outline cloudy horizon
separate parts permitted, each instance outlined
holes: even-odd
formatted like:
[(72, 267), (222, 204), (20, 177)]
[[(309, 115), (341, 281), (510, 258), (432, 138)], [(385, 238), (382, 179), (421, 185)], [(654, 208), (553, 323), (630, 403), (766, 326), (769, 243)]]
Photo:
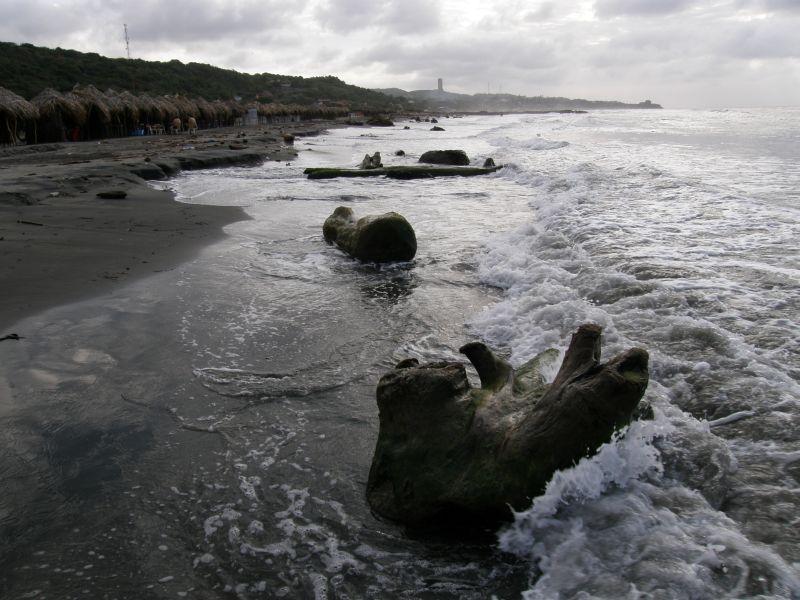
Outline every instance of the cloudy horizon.
[(334, 75), (351, 84), (373, 88), (433, 89), (441, 76), (448, 91), (467, 93), (495, 92), (637, 102), (648, 98), (670, 108), (800, 105), (800, 44), (796, 43), (800, 20), (800, 0), (722, 0), (714, 3), (688, 0), (578, 0), (568, 5), (551, 1), (437, 1), (297, 0), (292, 3), (269, 0), (243, 0), (231, 3), (208, 0), (127, 3), (120, 0), (0, 0), (0, 40), (72, 49), (124, 58), (123, 24), (128, 24), (132, 58), (207, 63), (250, 73), (267, 72), (301, 76)]

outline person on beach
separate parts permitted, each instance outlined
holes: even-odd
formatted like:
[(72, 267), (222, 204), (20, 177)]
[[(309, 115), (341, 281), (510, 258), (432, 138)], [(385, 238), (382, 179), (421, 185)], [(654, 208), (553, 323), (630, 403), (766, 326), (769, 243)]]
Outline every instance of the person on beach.
[(176, 134), (182, 131), (182, 125), (181, 121), (179, 117), (177, 117), (173, 119), (172, 123), (171, 132), (172, 134)]
[(197, 132), (197, 128), (198, 130), (196, 119), (193, 117), (189, 117), (187, 121), (187, 127), (188, 133), (191, 135), (195, 135)]

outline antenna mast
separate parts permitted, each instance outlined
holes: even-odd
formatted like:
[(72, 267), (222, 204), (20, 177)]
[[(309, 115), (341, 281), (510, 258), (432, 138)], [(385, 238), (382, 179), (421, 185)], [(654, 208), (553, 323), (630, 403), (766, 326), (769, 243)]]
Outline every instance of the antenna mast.
[(126, 50), (127, 58), (129, 59), (131, 58), (130, 53), (129, 35), (128, 34), (127, 24), (124, 24), (124, 35)]

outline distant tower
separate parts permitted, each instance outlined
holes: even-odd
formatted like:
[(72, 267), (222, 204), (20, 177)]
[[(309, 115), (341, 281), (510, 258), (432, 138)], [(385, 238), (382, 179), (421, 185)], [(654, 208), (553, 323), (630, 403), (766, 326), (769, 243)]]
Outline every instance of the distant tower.
[(438, 78), (438, 91), (442, 92), (443, 90), (443, 80), (442, 78)]
[(127, 26), (127, 24), (124, 24), (124, 37), (126, 49), (127, 58), (129, 59), (131, 58), (130, 53), (130, 49), (129, 36)]

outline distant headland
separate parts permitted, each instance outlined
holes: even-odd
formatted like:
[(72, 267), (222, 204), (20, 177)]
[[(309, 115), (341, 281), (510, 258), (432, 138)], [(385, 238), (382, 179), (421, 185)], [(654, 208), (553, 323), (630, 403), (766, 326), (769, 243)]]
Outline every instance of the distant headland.
[(637, 103), (626, 103), (614, 100), (598, 100), (572, 99), (564, 97), (528, 96), (498, 93), (461, 94), (444, 91), (442, 79), (438, 79), (438, 89), (407, 91), (397, 88), (386, 88), (373, 90), (387, 95), (405, 99), (416, 104), (442, 111), (469, 112), (489, 112), (493, 113), (520, 112), (581, 111), (603, 109), (661, 109), (662, 106), (647, 100)]

